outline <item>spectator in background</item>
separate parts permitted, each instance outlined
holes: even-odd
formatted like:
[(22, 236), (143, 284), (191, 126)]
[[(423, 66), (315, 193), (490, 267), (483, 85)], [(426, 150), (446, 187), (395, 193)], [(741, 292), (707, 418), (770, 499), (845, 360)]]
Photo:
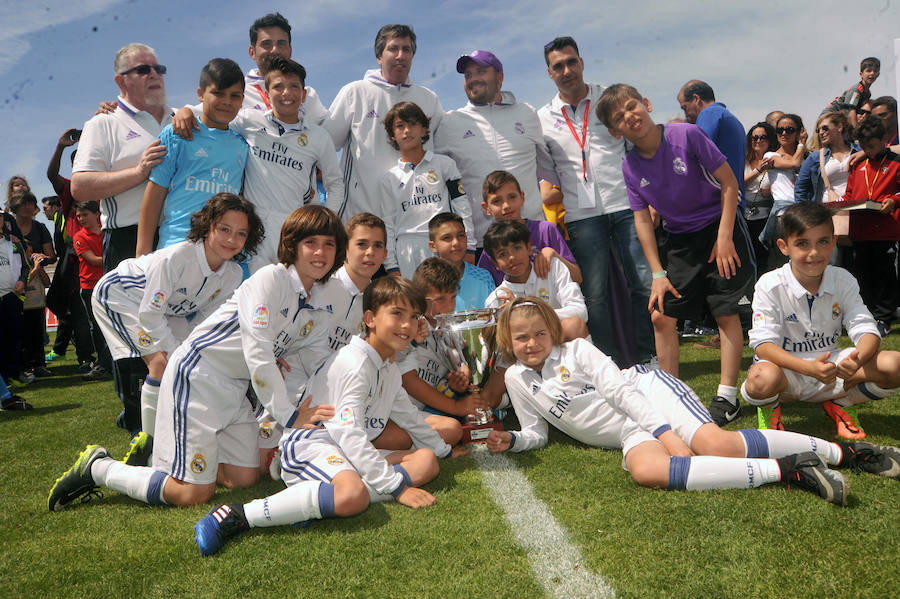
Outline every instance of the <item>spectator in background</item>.
[(778, 121), (786, 114), (782, 111), (778, 110), (775, 110), (768, 113), (765, 118), (765, 122), (769, 125), (775, 130)]
[[(71, 181), (60, 174), (60, 162), (65, 149), (77, 143), (82, 131), (71, 127), (61, 135), (47, 168), (47, 177), (57, 194), (44, 199), (44, 213), (54, 224), (54, 249), (58, 260), (47, 296), (47, 306), (59, 318), (53, 349), (44, 357), (48, 363), (65, 356), (69, 342), (74, 341), (80, 374), (89, 372), (94, 359), (88, 319), (79, 296), (78, 259), (73, 247), (72, 237), (82, 228), (76, 217), (74, 200), (71, 194)], [(73, 162), (76, 153), (74, 149), (70, 156)]]
[[(29, 272), (27, 266), (23, 243), (12, 235), (12, 225), (16, 221), (4, 219), (0, 228), (0, 341), (0, 375), (7, 381), (16, 379), (25, 384), (33, 382), (35, 378), (26, 375), (21, 371), (22, 301), (19, 296), (24, 293)], [(10, 403), (11, 409), (30, 409), (23, 406), (13, 407)]]
[[(840, 200), (844, 194), (851, 168), (850, 164), (853, 151), (859, 151), (859, 146), (851, 147), (853, 132), (848, 119), (842, 112), (824, 112), (817, 120), (814, 135), (810, 141), (809, 148), (813, 150), (803, 162), (794, 187), (794, 195), (795, 201), (831, 202)], [(849, 260), (849, 215), (847, 211), (842, 211), (834, 215), (834, 231), (838, 239), (838, 245), (832, 255), (832, 264), (845, 267)]]
[(23, 236), (25, 255), (30, 273), (26, 283), (25, 298), (23, 309), (22, 342), (23, 354), (22, 365), (28, 378), (49, 376), (53, 373), (46, 369), (43, 349), (46, 323), (45, 316), (45, 289), (49, 282), (49, 277), (42, 267), (46, 264), (56, 261), (50, 231), (40, 222), (33, 220), (38, 211), (36, 198), (30, 191), (12, 196), (9, 202), (9, 207)]
[(879, 117), (882, 121), (886, 129), (885, 142), (886, 146), (893, 146), (898, 144), (898, 130), (897, 107), (897, 101), (893, 98), (889, 96), (881, 96), (871, 101), (871, 115)]
[[(93, 290), (103, 274), (103, 268), (101, 242), (100, 208), (96, 201), (89, 201), (78, 204), (76, 208), (76, 215), (83, 228), (74, 236), (73, 245), (80, 261), (79, 274), (81, 299), (90, 323), (91, 336), (97, 356), (97, 361), (89, 372), (83, 375), (82, 379), (90, 381), (108, 379), (112, 365), (111, 356), (103, 335), (93, 315), (91, 300)], [(138, 424), (140, 421), (140, 412), (138, 411)]]
[(772, 159), (771, 166), (767, 173), (773, 197), (773, 206), (760, 239), (770, 249), (768, 270), (784, 263), (786, 259), (775, 246), (777, 218), (784, 209), (794, 202), (794, 183), (800, 167), (806, 156), (805, 144), (807, 137), (801, 117), (794, 114), (786, 114), (777, 121), (776, 132), (779, 148), (773, 152), (767, 152), (763, 157)]
[(757, 122), (746, 135), (746, 155), (744, 171), (744, 180), (746, 205), (745, 214), (757, 264), (757, 279), (765, 272), (768, 250), (759, 239), (773, 205), (772, 193), (767, 173), (772, 165), (772, 158), (765, 158), (766, 153), (777, 151), (778, 144), (774, 127), (765, 122)]
[(859, 83), (848, 89), (841, 95), (837, 97), (825, 108), (824, 112), (846, 111), (849, 124), (855, 128), (858, 124), (858, 111), (871, 97), (870, 87), (876, 81), (880, 74), (880, 59), (873, 57), (867, 57), (860, 62), (860, 79)]

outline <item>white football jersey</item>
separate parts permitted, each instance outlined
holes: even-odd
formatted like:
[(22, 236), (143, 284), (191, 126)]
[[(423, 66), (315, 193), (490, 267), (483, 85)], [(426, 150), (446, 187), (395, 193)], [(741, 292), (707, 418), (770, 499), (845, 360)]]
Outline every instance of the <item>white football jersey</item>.
[[(253, 68), (245, 76), (245, 84), (243, 108), (264, 112), (271, 109), (265, 89), (265, 77), (259, 75), (258, 69)], [(306, 98), (299, 108), (298, 113), (300, 119), (316, 125), (321, 125), (327, 116), (327, 112), (314, 88), (306, 86)]]
[(353, 336), (365, 333), (365, 327), (362, 321), (363, 314), (362, 305), (363, 290), (359, 290), (348, 274), (344, 265), (334, 273), (327, 283), (319, 286), (313, 296), (313, 304), (328, 311), (332, 314), (332, 320), (329, 331), (329, 346), (333, 351), (337, 351), (347, 344)]
[(588, 317), (586, 306), (580, 287), (572, 281), (568, 268), (558, 258), (552, 258), (550, 265), (550, 269), (547, 279), (538, 278), (532, 265), (528, 280), (524, 283), (512, 283), (505, 278), (501, 283), (489, 296), (485, 302), (485, 308), (500, 308), (503, 304), (503, 296), (510, 295), (516, 297), (533, 296), (541, 298), (550, 305), (561, 319), (576, 316), (586, 322)]

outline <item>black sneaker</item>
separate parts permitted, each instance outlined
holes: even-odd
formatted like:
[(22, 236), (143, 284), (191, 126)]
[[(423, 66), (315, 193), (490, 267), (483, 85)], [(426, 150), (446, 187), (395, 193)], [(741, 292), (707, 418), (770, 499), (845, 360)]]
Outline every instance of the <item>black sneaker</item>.
[(900, 480), (900, 449), (889, 446), (880, 446), (865, 442), (839, 443), (845, 454), (840, 465), (852, 467), (857, 472), (863, 471), (890, 478)]
[(736, 397), (733, 403), (721, 396), (716, 396), (711, 402), (708, 409), (713, 420), (720, 428), (734, 421), (740, 414), (741, 407)]
[(47, 368), (43, 366), (39, 366), (32, 369), (31, 368), (31, 372), (35, 377), (40, 378), (48, 377), (53, 376), (53, 372)]
[(48, 506), (50, 511), (57, 511), (65, 508), (77, 499), (82, 498), (82, 502), (89, 501), (98, 485), (94, 481), (91, 474), (91, 467), (94, 461), (110, 456), (106, 449), (98, 445), (88, 445), (81, 453), (73, 466), (57, 479), (50, 491), (48, 499)]
[(153, 438), (145, 432), (141, 432), (132, 438), (129, 449), (122, 461), (126, 464), (132, 466), (149, 466), (152, 458)]
[(33, 406), (20, 396), (13, 393), (10, 397), (2, 401), (0, 408), (5, 411), (25, 411), (32, 410)]
[(789, 488), (797, 487), (811, 492), (839, 506), (845, 506), (849, 493), (849, 485), (840, 473), (828, 468), (819, 455), (813, 452), (804, 452), (777, 459), (782, 475), (782, 482), (786, 483)]
[(243, 505), (239, 504), (214, 506), (208, 514), (199, 520), (194, 528), (196, 533), (195, 540), (203, 555), (207, 556), (215, 554), (223, 547), (226, 542), (241, 532), (249, 528), (244, 512)]

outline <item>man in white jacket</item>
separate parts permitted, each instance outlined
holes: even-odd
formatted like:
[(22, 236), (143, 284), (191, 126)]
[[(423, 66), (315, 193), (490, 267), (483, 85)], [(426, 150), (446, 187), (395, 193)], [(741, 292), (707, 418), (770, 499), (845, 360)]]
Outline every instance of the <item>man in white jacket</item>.
[(481, 189), (485, 176), (494, 170), (505, 170), (512, 173), (519, 182), (526, 199), (522, 217), (534, 220), (544, 220), (538, 183), (539, 170), (550, 168), (550, 158), (544, 142), (540, 121), (532, 106), (517, 101), (511, 92), (501, 90), (503, 79), (503, 65), (492, 52), (477, 50), (458, 58), (457, 72), (464, 75), (464, 88), (469, 101), (464, 107), (447, 113), (439, 131), (433, 127), (436, 151), (451, 156), (461, 172), (463, 185), (471, 202), (477, 247), (483, 247), (482, 238), (492, 220), (481, 208)]
[[(376, 37), (374, 50), (380, 68), (367, 71), (363, 79), (349, 83), (338, 92), (323, 126), (330, 134), (336, 148), (342, 150), (341, 164), (344, 174), (345, 198), (338, 213), (345, 223), (353, 216), (362, 212), (368, 212), (381, 216), (377, 182), (397, 162), (400, 153), (390, 145), (382, 120), (392, 106), (402, 101), (415, 102), (430, 119), (430, 129), (433, 134), (439, 127), (444, 113), (436, 93), (426, 88), (413, 84), (408, 77), (416, 47), (416, 37), (412, 28), (406, 25), (391, 24), (382, 27)], [(432, 149), (429, 142), (425, 150)]]

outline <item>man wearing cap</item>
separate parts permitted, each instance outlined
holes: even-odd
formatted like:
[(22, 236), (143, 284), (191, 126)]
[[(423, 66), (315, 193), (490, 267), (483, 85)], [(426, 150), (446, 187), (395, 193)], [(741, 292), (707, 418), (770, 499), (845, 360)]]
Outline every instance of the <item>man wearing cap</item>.
[[(636, 234), (622, 171), (622, 164), (626, 151), (624, 141), (615, 139), (597, 117), (595, 108), (604, 86), (585, 83), (583, 78), (584, 64), (574, 38), (558, 37), (544, 47), (548, 75), (557, 87), (559, 93), (538, 111), (553, 165), (553, 188), (546, 182), (541, 185), (548, 199), (562, 191), (570, 247), (582, 271), (582, 288), (588, 310), (588, 325), (593, 342), (621, 366), (628, 366), (627, 349), (634, 349), (634, 360), (645, 363), (655, 355), (654, 334), (647, 309), (650, 294), (651, 272)], [(610, 268), (619, 269), (618, 265), (611, 263), (611, 248), (619, 258), (627, 281), (626, 302), (630, 300), (633, 335), (619, 336), (620, 343), (616, 344), (616, 321), (611, 316)], [(627, 339), (637, 340), (634, 348), (619, 347)]]
[[(245, 89), (243, 107), (265, 112), (271, 108), (266, 90), (265, 77), (261, 69), (265, 57), (274, 54), (290, 60), (292, 55), (291, 27), (287, 19), (278, 12), (267, 14), (254, 22), (249, 31), (250, 40), (249, 55), (256, 63), (257, 68), (251, 69), (245, 76)], [(326, 118), (327, 112), (314, 88), (307, 86), (305, 99), (299, 107), (300, 119), (307, 123), (321, 125)]]
[[(72, 169), (71, 192), (77, 202), (96, 200), (101, 202), (102, 260), (105, 273), (113, 270), (122, 260), (135, 257), (138, 218), (145, 187), (151, 171), (165, 157), (165, 148), (158, 139), (159, 132), (171, 121), (173, 111), (166, 103), (164, 76), (167, 67), (159, 64), (154, 50), (145, 44), (131, 43), (118, 50), (114, 63), (115, 74), (114, 79), (120, 90), (116, 110), (108, 114), (98, 114), (85, 123)], [(132, 432), (140, 431), (140, 388), (147, 371), (142, 359), (137, 358), (117, 361), (114, 368), (116, 390), (125, 407), (117, 422), (121, 427)]]
[(476, 50), (459, 58), (457, 62), (457, 72), (464, 75), (464, 89), (469, 101), (464, 107), (447, 113), (440, 129), (435, 135), (435, 147), (437, 152), (449, 155), (457, 164), (462, 176), (463, 185), (471, 202), (477, 247), (482, 247), (482, 238), (492, 220), (481, 209), (483, 180), (494, 170), (506, 170), (516, 177), (525, 196), (522, 217), (534, 220), (543, 220), (542, 204), (538, 182), (538, 170), (548, 168), (550, 163), (537, 113), (530, 105), (517, 101), (510, 91), (501, 91), (503, 79), (503, 66), (494, 54), (485, 50)]
[[(380, 213), (379, 180), (392, 166), (396, 165), (400, 155), (390, 144), (382, 121), (390, 108), (402, 101), (415, 102), (430, 120), (430, 130), (432, 137), (442, 122), (443, 110), (436, 94), (425, 87), (413, 84), (408, 77), (416, 47), (416, 37), (412, 28), (406, 25), (390, 24), (382, 27), (376, 37), (374, 50), (380, 68), (367, 71), (363, 79), (349, 83), (339, 91), (329, 110), (323, 126), (330, 134), (336, 149), (342, 150), (341, 164), (344, 175), (345, 197), (338, 213), (345, 222), (360, 212)], [(424, 146), (428, 150), (433, 149), (430, 141)]]

